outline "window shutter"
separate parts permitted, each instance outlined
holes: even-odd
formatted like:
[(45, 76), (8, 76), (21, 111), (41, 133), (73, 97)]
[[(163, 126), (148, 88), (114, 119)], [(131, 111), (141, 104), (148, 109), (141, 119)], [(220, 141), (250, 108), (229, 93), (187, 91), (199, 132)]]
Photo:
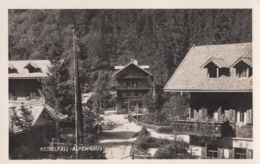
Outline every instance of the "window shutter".
[(207, 109), (206, 108), (202, 108), (202, 119), (204, 119), (204, 121), (207, 117)]
[(247, 153), (246, 158), (249, 159), (253, 159), (253, 150), (247, 149)]
[(222, 148), (218, 148), (218, 158), (221, 159), (222, 159)]
[(247, 110), (247, 122), (251, 124), (252, 124), (252, 109), (248, 109), (250, 110)]
[(230, 122), (230, 111), (229, 110), (225, 110), (224, 112), (225, 118), (227, 118)]
[(235, 122), (236, 120), (236, 113), (234, 109), (230, 109), (231, 113), (230, 111), (231, 115), (231, 122)]
[(229, 153), (230, 151), (229, 157), (230, 159), (234, 159), (234, 151), (235, 150), (231, 149), (230, 149)]
[(208, 158), (207, 157), (207, 153), (206, 146), (204, 146), (204, 148), (203, 146), (201, 150), (202, 152), (201, 153), (202, 157)]
[(218, 109), (218, 121), (220, 121), (221, 115), (221, 105)]

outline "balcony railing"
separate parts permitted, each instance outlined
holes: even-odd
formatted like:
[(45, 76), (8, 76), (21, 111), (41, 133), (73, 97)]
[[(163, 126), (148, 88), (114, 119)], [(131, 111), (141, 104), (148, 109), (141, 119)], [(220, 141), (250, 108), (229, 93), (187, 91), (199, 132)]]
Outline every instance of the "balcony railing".
[(119, 86), (115, 86), (117, 90), (147, 90), (151, 89), (151, 86), (135, 86), (125, 85), (121, 85)]
[(31, 99), (24, 97), (26, 98), (20, 99), (22, 98), (18, 99), (20, 98), (12, 99), (10, 99), (9, 102), (9, 104), (19, 105), (23, 103), (25, 105), (31, 105), (36, 104), (43, 103), (43, 98), (41, 97), (37, 97), (37, 99)]
[[(216, 121), (213, 119), (206, 119), (208, 120), (203, 119), (197, 120), (190, 118), (182, 118), (175, 120), (172, 122), (164, 126), (159, 126), (145, 123), (139, 120), (143, 120), (140, 118), (145, 114), (138, 114), (138, 119), (140, 122), (137, 121), (137, 117), (135, 114), (131, 114), (133, 118), (133, 121), (137, 124), (141, 126), (145, 126), (149, 128), (155, 129), (162, 128), (167, 128), (164, 130), (168, 131), (173, 129), (176, 128), (176, 131), (181, 134), (200, 136), (202, 135), (205, 136), (209, 135), (217, 137), (229, 137), (248, 138), (252, 138), (253, 136), (253, 125), (251, 124), (247, 124), (241, 125), (241, 123), (236, 123), (222, 120)], [(153, 116), (153, 113), (148, 114)]]
[(176, 125), (176, 130), (182, 134), (193, 135), (201, 136), (202, 135), (206, 136), (209, 135), (213, 135), (216, 137), (221, 137), (222, 123), (217, 123), (199, 122), (188, 122), (188, 120), (184, 121), (179, 120), (174, 123), (175, 124), (177, 124), (173, 126), (175, 127)]
[(116, 99), (122, 100), (126, 99), (124, 100), (142, 100), (143, 97), (142, 96), (138, 96), (132, 97), (128, 96), (126, 97), (116, 97)]

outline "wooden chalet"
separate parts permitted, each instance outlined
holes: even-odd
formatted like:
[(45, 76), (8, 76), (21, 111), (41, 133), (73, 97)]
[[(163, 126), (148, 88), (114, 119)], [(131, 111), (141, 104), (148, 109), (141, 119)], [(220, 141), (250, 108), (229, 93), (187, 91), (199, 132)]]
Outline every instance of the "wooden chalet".
[(40, 92), (41, 86), (41, 80), (43, 80), (46, 76), (47, 78), (48, 67), (50, 66), (50, 62), (47, 60), (19, 60), (15, 61), (9, 61), (8, 67), (9, 83), (9, 103), (17, 104), (21, 104), (22, 101), (25, 105), (31, 105), (37, 103), (44, 103), (43, 96)]
[(124, 66), (115, 66), (115, 69), (119, 70), (112, 75), (115, 79), (116, 97), (116, 109), (117, 113), (127, 113), (131, 110), (133, 110), (141, 108), (145, 108), (142, 103), (142, 99), (144, 95), (148, 93), (148, 91), (153, 88), (149, 82), (149, 80), (153, 75), (145, 69), (149, 69), (149, 66), (142, 66), (138, 65), (138, 61), (132, 58), (130, 63)]
[[(191, 94), (191, 98), (189, 112), (189, 117), (184, 120), (180, 120), (180, 123), (191, 125), (185, 130), (190, 136), (190, 143), (195, 149), (199, 150), (201, 155), (205, 155), (209, 158), (253, 158), (253, 138), (252, 140), (253, 118), (252, 91), (252, 43), (241, 43), (239, 44), (209, 45), (192, 47), (163, 89), (167, 92), (188, 92)], [(196, 141), (196, 129), (193, 125), (196, 123), (201, 124), (205, 123), (206, 121), (216, 125), (216, 134), (219, 140), (206, 148), (199, 147)]]

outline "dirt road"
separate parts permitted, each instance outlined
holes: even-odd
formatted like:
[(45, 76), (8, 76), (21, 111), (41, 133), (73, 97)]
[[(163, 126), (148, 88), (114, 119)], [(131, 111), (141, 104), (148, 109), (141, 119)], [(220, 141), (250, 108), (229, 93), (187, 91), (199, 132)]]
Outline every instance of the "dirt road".
[(112, 112), (106, 111), (106, 114), (102, 116), (106, 120), (110, 120), (115, 123), (116, 127), (114, 129), (110, 130), (104, 130), (101, 135), (100, 138), (100, 144), (102, 144), (105, 150), (107, 159), (131, 159), (130, 154), (132, 143), (135, 140), (134, 135), (142, 128), (134, 124), (127, 122), (129, 121), (122, 116), (124, 115), (113, 114)]

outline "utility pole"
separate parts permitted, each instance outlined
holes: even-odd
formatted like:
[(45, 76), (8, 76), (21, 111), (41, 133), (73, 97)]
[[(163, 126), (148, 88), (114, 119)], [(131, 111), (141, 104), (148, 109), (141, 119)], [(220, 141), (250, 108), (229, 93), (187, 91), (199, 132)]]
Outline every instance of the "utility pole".
[(76, 148), (76, 159), (78, 159), (78, 145), (80, 142), (80, 137), (82, 137), (83, 133), (83, 115), (82, 108), (81, 95), (79, 82), (78, 73), (78, 64), (76, 50), (76, 39), (75, 30), (73, 30), (73, 40), (74, 58), (74, 69), (75, 73), (74, 77), (75, 93), (75, 130)]
[[(52, 63), (54, 64), (55, 70), (55, 81), (56, 93), (57, 91), (57, 83), (58, 85), (57, 78), (57, 74), (58, 64), (60, 64), (59, 61), (55, 60), (53, 60)], [(58, 144), (60, 141), (59, 126), (59, 121), (57, 121), (55, 123), (56, 133), (56, 137)], [(57, 98), (56, 96), (55, 105), (55, 110), (58, 111), (58, 103)]]

